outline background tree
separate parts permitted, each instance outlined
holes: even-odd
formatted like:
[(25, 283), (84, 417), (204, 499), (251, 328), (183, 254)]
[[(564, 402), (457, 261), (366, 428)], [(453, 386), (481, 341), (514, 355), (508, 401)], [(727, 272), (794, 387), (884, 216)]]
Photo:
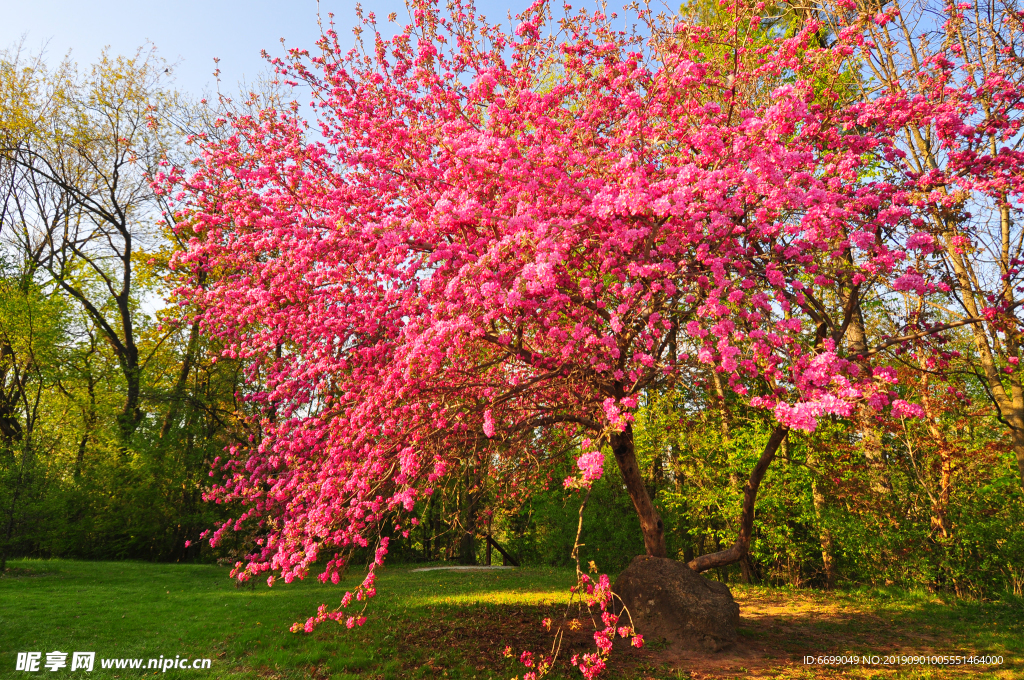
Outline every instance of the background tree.
[[(238, 430), (233, 393), (238, 379), (229, 362), (214, 367), (203, 355), (207, 343), (169, 318), (163, 325), (154, 310), (163, 306), (167, 260), (174, 247), (160, 198), (150, 189), (151, 173), (163, 157), (184, 150), (186, 126), (203, 123), (196, 109), (163, 84), (169, 69), (150, 49), (129, 58), (104, 57), (83, 76), (69, 60), (50, 69), (44, 60), (13, 49), (0, 57), (1, 93), (0, 150), (4, 198), (0, 222), (4, 284), (11, 303), (2, 371), (4, 431), (22, 443), (29, 421), (35, 429), (33, 453), (5, 461), (4, 500), (32, 498), (34, 523), (4, 523), (19, 553), (166, 558), (191, 553), (183, 544), (210, 521), (211, 509), (202, 503), (201, 492), (213, 456)], [(20, 468), (37, 470), (35, 492), (27, 495), (19, 490)], [(36, 389), (30, 417), (23, 390)], [(35, 319), (31, 336), (24, 336), (26, 318)]]
[(153, 213), (159, 207), (149, 186), (150, 176), (173, 142), (173, 132), (160, 110), (176, 106), (173, 93), (159, 86), (167, 66), (151, 51), (138, 53), (132, 58), (102, 56), (83, 79), (66, 62), (51, 75), (40, 71), (40, 64), (22, 67), (32, 75), (24, 92), (25, 121), (6, 131), (5, 157), (26, 186), (25, 193), (36, 199), (33, 203), (18, 205), (20, 230), (10, 230), (21, 239), (20, 248), (37, 256), (37, 266), (48, 274), (52, 282), (80, 305), (117, 360), (125, 385), (125, 400), (118, 420), (120, 437), (126, 446), (143, 418), (142, 387), (146, 357), (140, 353), (137, 322), (140, 289), (135, 270), (139, 253), (154, 242)]
[[(1022, 239), (1021, 220), (1022, 155), (1020, 131), (1023, 83), (1021, 66), (1022, 14), (1017, 2), (983, 1), (938, 7), (925, 3), (841, 4), (831, 8), (836, 22), (858, 36), (863, 67), (859, 94), (865, 105), (861, 125), (889, 125), (900, 150), (900, 160), (885, 167), (905, 184), (916, 212), (905, 237), (917, 252), (912, 271), (943, 282), (943, 295), (921, 296), (915, 329), (926, 329), (945, 324), (966, 325), (973, 339), (973, 356), (962, 367), (977, 375), (1011, 437), (1024, 489), (1024, 397), (1019, 370)], [(904, 283), (905, 290), (918, 290), (909, 277)]]

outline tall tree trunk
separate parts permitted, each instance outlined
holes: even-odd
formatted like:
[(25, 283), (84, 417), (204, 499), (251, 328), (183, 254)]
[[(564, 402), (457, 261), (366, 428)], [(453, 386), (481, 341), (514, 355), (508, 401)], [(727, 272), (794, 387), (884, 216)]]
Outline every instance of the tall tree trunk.
[(730, 436), (730, 414), (727, 406), (725, 393), (720, 374), (716, 371), (712, 370), (713, 381), (715, 389), (715, 397), (720, 419), (720, 431), (722, 436), (723, 444), (729, 440)]
[[(929, 434), (937, 447), (940, 460), (940, 476), (938, 494), (933, 494), (929, 490), (929, 495), (931, 499), (931, 515), (930, 522), (932, 530), (941, 534), (943, 538), (949, 538), (951, 534), (951, 528), (947, 514), (952, 480), (952, 453), (951, 448), (944, 434), (939, 428), (930, 393), (930, 377), (922, 359), (922, 379), (921, 400), (925, 415), (925, 421)], [(926, 478), (925, 483), (931, 485)]]
[[(23, 381), (15, 361), (15, 354), (12, 347), (7, 342), (0, 344), (0, 439), (6, 440), (11, 446), (22, 439), (22, 427), (16, 413), (18, 403), (24, 388)], [(8, 384), (7, 375), (11, 376), (10, 386)]]
[(124, 371), (126, 382), (125, 402), (121, 413), (117, 417), (119, 435), (123, 446), (127, 447), (130, 443), (131, 439), (142, 420), (143, 416), (141, 405), (141, 368), (139, 362), (138, 350), (132, 345), (127, 358), (127, 365)]
[(25, 481), (25, 472), (27, 452), (23, 449), (18, 478), (11, 499), (10, 505), (7, 509), (7, 524), (3, 541), (0, 547), (0, 577), (4, 573), (11, 543), (12, 541), (17, 505), (18, 501), (22, 492)]
[(683, 470), (681, 453), (676, 445), (672, 443), (671, 448), (672, 462), (672, 467), (674, 479), (674, 489), (677, 494), (682, 494), (685, 484), (685, 474)]
[[(674, 485), (676, 494), (682, 495), (686, 485), (686, 479), (682, 461), (682, 454), (676, 445), (672, 444), (672, 461), (674, 477)], [(685, 524), (677, 528), (683, 534), (684, 540), (683, 560), (687, 562), (693, 559), (694, 555), (692, 540), (692, 536), (689, 535), (689, 526)], [(681, 513), (681, 518), (689, 517), (687, 509), (686, 501), (682, 500), (684, 504)]]
[(476, 564), (475, 539), (479, 501), (483, 496), (481, 486), (484, 470), (484, 463), (480, 462), (476, 469), (470, 468), (466, 470), (466, 486), (464, 516), (462, 527), (463, 532), (460, 541), (459, 557), (462, 564), (471, 565)]
[(1018, 427), (1011, 432), (1011, 445), (1016, 456), (1019, 470), (1022, 491), (1024, 491), (1024, 428)]
[[(856, 426), (861, 438), (861, 445), (867, 462), (871, 488), (876, 494), (885, 495), (891, 491), (885, 472), (885, 463), (881, 435), (874, 423), (872, 409), (864, 404), (856, 408), (855, 420)], [(843, 295), (842, 303), (848, 311), (849, 321), (846, 332), (848, 351), (863, 371), (870, 373), (872, 369), (867, 358), (868, 352), (867, 337), (857, 292), (855, 288)], [(848, 262), (853, 263), (852, 255), (847, 252)]]
[[(1021, 489), (1024, 490), (1024, 386), (1019, 369), (1005, 376), (1000, 371), (999, 364), (1006, 361), (1009, 355), (1019, 358), (1020, 350), (1018, 336), (1009, 333), (1004, 344), (999, 343), (999, 327), (993, 328), (988, 321), (970, 324), (970, 326), (982, 372), (977, 376), (996, 408), (1001, 421), (1011, 432), (1011, 446), (1015, 454), (1019, 469)], [(980, 319), (985, 305), (985, 296), (973, 266), (963, 253), (958, 252), (951, 239), (956, 235), (951, 229), (943, 238), (944, 247), (960, 286), (961, 303), (971, 318)], [(1003, 212), (1004, 229), (1009, 229), (1009, 214)], [(1009, 383), (1009, 390), (1004, 384), (1004, 380)], [(939, 220), (939, 226), (945, 227)]]
[(667, 550), (664, 535), (664, 524), (648, 493), (636, 459), (634, 437), (632, 425), (628, 423), (622, 432), (612, 434), (610, 444), (624, 482), (640, 521), (647, 555), (657, 557), (667, 557)]
[[(720, 419), (719, 425), (721, 437), (721, 447), (728, 455), (731, 439), (731, 417), (726, 400), (726, 395), (720, 374), (713, 369), (712, 373), (715, 390), (715, 397)], [(754, 581), (754, 570), (748, 553), (745, 552), (739, 559), (742, 582), (748, 584)], [(742, 477), (737, 470), (733, 470), (730, 474), (729, 480), (731, 489), (735, 492), (741, 492)]]
[(171, 402), (161, 428), (160, 439), (164, 440), (177, 419), (178, 414), (197, 349), (199, 336), (199, 323), (193, 321), (185, 354), (171, 398)]
[[(828, 528), (824, 526), (824, 513), (826, 502), (817, 473), (812, 478), (812, 497), (814, 510), (818, 528), (818, 534), (823, 566), (825, 572), (826, 588), (830, 590), (835, 586), (836, 576), (833, 558), (833, 538)], [(808, 454), (807, 464), (812, 468), (817, 467), (818, 461), (813, 454)]]
[(432, 514), (433, 514), (434, 495), (432, 494), (428, 499), (424, 510), (423, 517), (421, 522), (423, 538), (423, 557), (424, 561), (430, 561), (432, 557), (431, 543), (433, 528)]
[(933, 529), (941, 533), (944, 539), (950, 538), (952, 534), (952, 529), (948, 514), (952, 477), (952, 467), (949, 448), (943, 444), (940, 449), (940, 487), (937, 502), (933, 508), (931, 521)]
[(83, 433), (80, 439), (78, 448), (73, 476), (77, 479), (82, 475), (86, 450), (89, 441), (92, 437), (98, 421), (98, 415), (96, 409), (96, 396), (95, 391), (96, 381), (91, 371), (91, 366), (87, 361), (86, 366), (87, 393), (89, 397), (89, 405), (87, 409), (83, 409)]

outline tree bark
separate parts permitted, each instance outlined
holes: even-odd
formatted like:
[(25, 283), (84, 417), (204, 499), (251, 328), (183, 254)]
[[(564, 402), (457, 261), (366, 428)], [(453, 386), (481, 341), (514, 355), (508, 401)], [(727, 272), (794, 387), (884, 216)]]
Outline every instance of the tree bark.
[(164, 440), (176, 421), (183, 400), (188, 379), (191, 371), (198, 345), (199, 335), (199, 322), (193, 322), (178, 378), (173, 391), (169, 408), (162, 425), (159, 439)]
[(430, 561), (432, 558), (431, 542), (433, 529), (433, 513), (434, 495), (432, 494), (427, 500), (421, 523), (423, 538), (423, 557), (424, 561)]
[(95, 388), (96, 380), (91, 370), (91, 366), (87, 358), (85, 366), (86, 371), (87, 393), (89, 397), (89, 405), (87, 409), (83, 409), (83, 432), (79, 444), (73, 476), (77, 479), (81, 476), (84, 466), (84, 460), (88, 444), (98, 423), (98, 419)]
[(475, 469), (467, 469), (465, 483), (466, 481), (464, 519), (461, 523), (463, 532), (460, 541), (459, 557), (462, 564), (471, 565), (476, 565), (475, 540), (477, 525), (478, 506), (482, 496), (481, 482), (483, 478), (483, 462)]
[[(728, 453), (730, 449), (731, 433), (731, 419), (724, 388), (720, 374), (713, 369), (712, 373), (715, 390), (715, 397), (720, 417), (721, 448)], [(754, 570), (748, 554), (744, 553), (739, 560), (741, 581), (746, 584), (754, 582)], [(733, 470), (730, 474), (730, 486), (733, 491), (739, 491), (741, 484), (741, 477), (738, 471)], [(721, 575), (724, 582), (727, 578), (727, 572)]]
[(648, 493), (636, 459), (633, 429), (628, 423), (623, 431), (612, 435), (610, 441), (613, 452), (624, 482), (640, 521), (647, 555), (655, 557), (667, 557), (667, 550), (664, 535), (664, 524)]
[[(815, 515), (818, 525), (818, 533), (824, 571), (825, 571), (826, 589), (830, 590), (835, 587), (836, 577), (833, 556), (833, 540), (830, 530), (823, 525), (823, 519), (826, 501), (817, 474), (812, 477), (812, 498)], [(812, 454), (808, 454), (808, 466), (815, 467), (818, 462)]]
[(691, 569), (700, 572), (713, 568), (726, 566), (739, 561), (748, 554), (750, 540), (752, 535), (754, 512), (757, 492), (769, 466), (783, 441), (788, 433), (789, 429), (777, 424), (767, 443), (744, 488), (744, 497), (741, 514), (739, 534), (734, 544), (727, 549), (693, 558), (688, 564)]
[(1011, 444), (1017, 459), (1022, 491), (1024, 491), (1024, 429), (1017, 427), (1011, 431)]
[[(881, 436), (873, 420), (873, 412), (871, 408), (862, 404), (855, 409), (855, 424), (861, 436), (861, 446), (867, 461), (871, 487), (876, 494), (884, 495), (891, 491), (885, 472), (885, 464)], [(842, 296), (843, 308), (848, 310), (846, 322), (846, 333), (848, 353), (865, 373), (870, 374), (872, 369), (868, 357), (867, 335), (856, 288)], [(854, 264), (853, 257), (848, 249), (846, 257), (852, 268)]]
[[(1012, 447), (1018, 463), (1021, 489), (1024, 490), (1024, 389), (1019, 370), (1005, 376), (1009, 389), (1004, 384), (1004, 378), (999, 369), (999, 364), (1005, 362), (1009, 356), (1019, 357), (1020, 351), (1018, 336), (1012, 333), (1007, 336), (1005, 344), (1001, 345), (998, 339), (998, 327), (993, 327), (992, 322), (970, 324), (971, 330), (982, 371), (978, 378), (996, 408), (1001, 422), (1010, 430)], [(986, 292), (978, 282), (979, 278), (970, 260), (960, 252), (951, 239), (955, 234), (954, 230), (948, 228), (939, 217), (935, 217), (936, 224), (945, 232), (942, 241), (946, 254), (959, 284), (961, 304), (971, 318), (981, 318), (981, 312), (985, 306)], [(1010, 225), (1008, 213), (1002, 211), (1003, 230), (1008, 230)]]
[[(937, 424), (939, 420), (934, 411), (930, 393), (930, 377), (927, 371), (927, 367), (922, 359), (921, 390), (921, 401), (925, 414), (925, 422), (930, 436), (937, 447), (940, 464), (940, 475), (938, 493), (934, 494), (929, 491), (931, 502), (931, 526), (932, 530), (940, 533), (945, 540), (951, 536), (951, 527), (947, 514), (952, 482), (952, 451), (949, 443)], [(930, 485), (929, 480), (921, 480)]]
[[(22, 427), (16, 414), (17, 405), (24, 388), (18, 368), (15, 364), (15, 354), (11, 345), (5, 342), (0, 345), (0, 436), (13, 446), (16, 442), (20, 442), (22, 438)], [(11, 377), (10, 387), (8, 387), (8, 373)]]

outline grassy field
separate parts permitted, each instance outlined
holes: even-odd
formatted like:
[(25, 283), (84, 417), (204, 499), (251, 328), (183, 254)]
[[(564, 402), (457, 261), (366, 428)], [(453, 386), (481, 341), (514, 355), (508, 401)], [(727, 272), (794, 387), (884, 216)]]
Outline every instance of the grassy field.
[[(546, 616), (561, 619), (573, 572), (542, 568), (489, 572), (412, 572), (410, 568), (392, 567), (382, 571), (365, 627), (349, 631), (330, 621), (311, 635), (288, 633), (288, 626), (311, 615), (321, 603), (333, 604), (362, 577), (354, 575), (337, 587), (308, 582), (236, 590), (225, 569), (216, 566), (18, 560), (0, 581), (0, 677), (219, 678), (512, 678), (528, 669), (501, 654), (505, 646), (542, 652), (552, 639), (539, 622)], [(1024, 602), (1012, 599), (996, 602), (943, 601), (928, 594), (873, 590), (828, 593), (735, 586), (742, 613), (741, 642), (734, 650), (712, 656), (677, 654), (651, 640), (644, 649), (615, 651), (606, 678), (890, 678), (1024, 678)], [(953, 669), (924, 666), (820, 667), (803, 665), (804, 655), (879, 655), (971, 654), (1003, 656), (1002, 665)], [(97, 660), (93, 673), (67, 669), (34, 673), (14, 672), (18, 651), (54, 652), (96, 651)], [(99, 658), (153, 658), (160, 657), (212, 658), (210, 670), (145, 670), (101, 669)], [(568, 653), (590, 649), (586, 628), (567, 641)], [(554, 677), (580, 678), (580, 673), (564, 669)]]

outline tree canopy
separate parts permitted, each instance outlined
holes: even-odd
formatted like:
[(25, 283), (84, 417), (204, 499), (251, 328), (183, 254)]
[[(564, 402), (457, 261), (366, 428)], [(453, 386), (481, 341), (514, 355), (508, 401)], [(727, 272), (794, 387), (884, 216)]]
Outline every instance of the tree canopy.
[[(822, 416), (853, 417), (860, 410), (895, 418), (924, 416), (923, 406), (899, 398), (897, 371), (871, 362), (876, 354), (1000, 314), (1016, 319), (1009, 299), (956, 319), (927, 314), (912, 302), (942, 299), (955, 285), (925, 265), (937, 242), (923, 216), (953, 201), (928, 188), (953, 181), (910, 168), (899, 133), (916, 121), (937, 121), (936, 144), (952, 157), (983, 128), (993, 137), (1014, 137), (1018, 87), (1001, 75), (986, 79), (985, 101), (1010, 102), (981, 129), (963, 121), (977, 112), (978, 92), (948, 93), (963, 65), (933, 55), (919, 66), (935, 73), (925, 86), (861, 98), (852, 95), (851, 59), (868, 49), (865, 26), (887, 26), (896, 13), (867, 17), (850, 7), (837, 14), (836, 43), (823, 45), (822, 22), (812, 17), (771, 40), (745, 29), (762, 21), (757, 8), (737, 2), (722, 25), (704, 25), (636, 10), (640, 30), (618, 30), (617, 17), (583, 10), (554, 22), (544, 2), (534, 3), (510, 35), (458, 2), (446, 12), (427, 2), (414, 4), (411, 24), (389, 39), (365, 16), (372, 43), (345, 53), (330, 29), (313, 55), (299, 50), (274, 62), (285, 81), (308, 89), (316, 120), (308, 123), (298, 104), (228, 117), (224, 137), (206, 141), (192, 168), (172, 168), (160, 178), (169, 193), (181, 191), (178, 216), (189, 247), (174, 263), (188, 278), (178, 293), (198, 311), (199, 323), (267, 385), (248, 397), (264, 408), (260, 437), (231, 449), (215, 498), (245, 502), (245, 513), (213, 536), (253, 518), (266, 532), (255, 555), (237, 571), (244, 578), (270, 570), (300, 578), (322, 552), (368, 545), (388, 521), (408, 530), (403, 518), (445, 472), (473, 455), (497, 461), (503, 477), (540, 462), (537, 449), (560, 440), (579, 447), (581, 476), (565, 486), (587, 485), (602, 474), (595, 451), (609, 445), (639, 517), (648, 554), (665, 555), (663, 525), (639, 474), (631, 425), (641, 394), (699, 381), (710, 368), (718, 385), (777, 423), (745, 488), (744, 523), (747, 535), (759, 481), (790, 429), (813, 432)], [(958, 178), (970, 177), (970, 191), (1019, 202), (1018, 153), (994, 148), (990, 156), (975, 150)], [(735, 561), (747, 550), (743, 532), (733, 549), (690, 563), (697, 570)], [(948, 363), (949, 353), (917, 343), (922, 360)], [(345, 561), (336, 553), (320, 578), (333, 579)], [(881, 310), (880, 322), (866, 327), (864, 307)]]

